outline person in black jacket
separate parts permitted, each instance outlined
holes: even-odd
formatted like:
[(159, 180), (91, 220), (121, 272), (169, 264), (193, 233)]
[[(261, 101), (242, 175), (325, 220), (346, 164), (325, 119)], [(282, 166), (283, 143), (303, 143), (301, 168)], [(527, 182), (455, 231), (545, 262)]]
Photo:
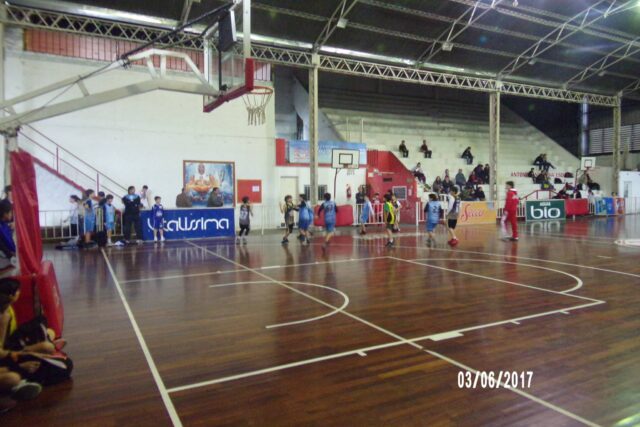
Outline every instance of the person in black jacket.
[(131, 185), (128, 189), (128, 194), (123, 197), (122, 201), (124, 205), (123, 222), (123, 229), (125, 242), (129, 243), (131, 236), (131, 227), (134, 226), (136, 234), (137, 243), (142, 243), (142, 229), (140, 217), (140, 209), (142, 206), (141, 200), (139, 195), (135, 194), (135, 187)]

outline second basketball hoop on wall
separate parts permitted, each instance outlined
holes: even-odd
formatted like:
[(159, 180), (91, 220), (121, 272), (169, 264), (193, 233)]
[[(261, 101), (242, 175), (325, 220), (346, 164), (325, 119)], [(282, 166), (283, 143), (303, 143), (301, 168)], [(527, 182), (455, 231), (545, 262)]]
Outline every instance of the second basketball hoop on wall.
[(342, 149), (332, 149), (332, 168), (339, 170), (340, 169), (358, 169), (360, 164), (360, 153), (358, 150)]

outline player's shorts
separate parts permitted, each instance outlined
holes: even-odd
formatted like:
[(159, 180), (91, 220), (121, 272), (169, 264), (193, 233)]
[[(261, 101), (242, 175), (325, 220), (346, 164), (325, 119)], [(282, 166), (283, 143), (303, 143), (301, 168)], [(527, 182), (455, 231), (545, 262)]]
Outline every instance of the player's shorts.
[(335, 223), (331, 222), (327, 223), (325, 221), (325, 227), (326, 231), (330, 233), (335, 231)]
[(163, 219), (155, 219), (154, 217), (153, 225), (153, 229), (155, 230), (159, 230), (163, 229), (164, 225), (164, 223)]
[(106, 231), (114, 231), (115, 229), (115, 223), (113, 222), (107, 222), (106, 224), (105, 222), (105, 227)]
[(304, 231), (308, 230), (308, 229), (310, 225), (310, 221), (309, 221), (302, 220), (298, 222), (299, 229)]
[(438, 222), (427, 222), (426, 227), (427, 232), (433, 232), (437, 226), (438, 224)]
[(367, 223), (369, 219), (369, 215), (363, 215), (365, 214), (361, 215), (360, 219), (361, 223), (365, 224)]
[(448, 219), (447, 224), (448, 224), (448, 228), (453, 229), (455, 229), (457, 225), (458, 220), (456, 219)]
[(89, 233), (95, 231), (95, 217), (91, 217), (85, 216), (84, 219), (84, 233)]
[(396, 226), (395, 225), (395, 224), (386, 223), (386, 229), (389, 230), (394, 231)]

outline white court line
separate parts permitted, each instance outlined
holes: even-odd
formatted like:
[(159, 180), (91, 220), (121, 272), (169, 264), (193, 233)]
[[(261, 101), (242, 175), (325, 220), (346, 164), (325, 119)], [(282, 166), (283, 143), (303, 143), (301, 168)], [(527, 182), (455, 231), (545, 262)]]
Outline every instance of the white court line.
[(525, 233), (532, 237), (541, 239), (564, 240), (582, 244), (582, 245), (598, 247), (603, 247), (607, 246), (611, 247), (615, 247), (614, 242), (590, 241), (568, 237), (563, 237), (551, 235), (547, 235), (539, 234), (529, 231)]
[(245, 272), (245, 270), (239, 269), (233, 270), (225, 270), (213, 272), (199, 273), (180, 275), (161, 276), (127, 280), (120, 281), (121, 284), (139, 283), (144, 282), (157, 281), (175, 279), (187, 278), (202, 277), (232, 273)]
[[(531, 394), (516, 388), (508, 388), (506, 389), (537, 403), (545, 407), (591, 427), (600, 427), (599, 425), (562, 408), (537, 397)], [(467, 371), (477, 374), (478, 371), (462, 363), (434, 351), (425, 349), (424, 351), (429, 354)]]
[[(631, 273), (615, 270), (608, 269), (586, 265), (557, 261), (536, 258), (504, 254), (456, 249), (431, 248), (416, 246), (411, 246), (395, 245), (394, 248), (401, 248), (418, 250), (437, 251), (442, 251), (459, 254), (462, 253), (491, 256), (496, 257), (501, 257), (519, 259), (549, 263), (589, 269), (639, 278), (640, 278), (640, 274)], [(336, 243), (332, 243), (332, 246), (352, 246), (352, 245)]]
[(437, 269), (445, 271), (453, 272), (478, 278), (499, 282), (546, 292), (585, 300), (593, 302), (604, 302), (602, 301), (587, 297), (560, 292), (538, 287), (505, 280), (477, 274), (471, 273), (465, 271), (452, 269), (435, 265), (422, 263), (416, 261), (403, 259), (389, 256), (389, 258), (395, 260), (413, 264)]
[(272, 367), (230, 376), (202, 382), (183, 386), (175, 387), (168, 390), (168, 393), (174, 393), (226, 382), (264, 374), (283, 370), (291, 368), (320, 362), (360, 354), (386, 348), (394, 347), (404, 345), (405, 341), (395, 341), (389, 343), (373, 346), (358, 349), (304, 360), (285, 364)]
[(607, 256), (597, 255), (598, 258), (609, 259), (613, 259), (613, 257)]
[(577, 284), (573, 287), (569, 289), (562, 291), (558, 291), (561, 293), (569, 293), (578, 289), (580, 289), (583, 285), (583, 281), (575, 275), (562, 271), (546, 267), (536, 265), (513, 262), (510, 261), (494, 260), (462, 259), (463, 258), (450, 259), (452, 258), (426, 258), (422, 259), (414, 259), (411, 261), (441, 261), (470, 262), (493, 263), (506, 264), (529, 267), (539, 269), (550, 271), (565, 275), (575, 280)]
[(105, 250), (101, 248), (101, 251), (111, 276), (131, 324), (154, 380), (157, 386), (166, 409), (174, 427), (181, 427), (182, 423), (170, 397), (168, 392), (160, 375), (143, 336), (135, 318), (119, 283)]
[[(427, 351), (423, 346), (357, 316), (343, 310), (341, 313), (368, 326), (388, 335), (396, 339), (401, 343), (407, 344), (418, 349)], [(225, 257), (203, 248), (205, 250), (211, 254), (254, 273), (266, 279), (289, 289), (321, 304), (336, 309), (333, 306), (325, 302), (305, 293), (292, 288), (277, 280)], [(527, 393), (522, 392), (516, 389), (507, 389), (511, 391), (543, 405), (560, 413), (582, 422), (588, 425), (596, 425), (572, 413)], [(219, 382), (221, 380), (212, 380), (193, 385), (189, 385), (172, 389), (169, 392), (179, 391), (201, 387)], [(451, 359), (447, 358), (434, 352), (430, 353), (434, 356), (453, 364), (457, 366), (464, 366)], [(234, 376), (233, 379), (241, 378), (252, 375), (252, 373), (246, 373)], [(280, 369), (268, 368), (265, 370), (261, 370), (260, 373), (270, 372)], [(328, 360), (329, 355), (322, 358), (317, 358)], [(360, 348), (356, 353), (362, 351), (367, 351)], [(189, 243), (196, 247), (200, 247), (191, 242)], [(288, 366), (295, 365), (295, 361), (294, 364), (288, 364)], [(395, 345), (392, 342), (389, 346)], [(578, 297), (573, 295), (567, 295), (569, 296)]]
[[(270, 329), (312, 322), (315, 321), (332, 316), (344, 310), (348, 305), (350, 301), (348, 295), (337, 289), (322, 285), (303, 282), (284, 281), (285, 284), (297, 284), (322, 288), (338, 294), (343, 297), (343, 304), (338, 308), (328, 313), (322, 315), (307, 319), (271, 325), (268, 325), (264, 328)], [(233, 286), (248, 284), (276, 284), (271, 281), (247, 281), (245, 282), (238, 282), (225, 284), (211, 285), (208, 287), (213, 288)]]
[[(236, 269), (234, 270), (227, 270), (212, 272), (188, 274), (184, 275), (179, 275), (161, 276), (148, 278), (127, 280), (119, 282), (122, 284), (126, 284), (153, 281), (197, 277), (204, 277), (229, 273), (246, 272), (246, 269)], [(381, 256), (379, 257), (369, 257), (359, 258), (341, 259), (329, 261), (318, 261), (298, 264), (266, 266), (256, 267), (255, 270), (265, 270), (281, 268), (292, 268), (296, 267), (343, 263), (373, 260), (384, 259), (388, 258), (385, 256)], [(204, 249), (206, 248), (198, 246), (198, 248)]]

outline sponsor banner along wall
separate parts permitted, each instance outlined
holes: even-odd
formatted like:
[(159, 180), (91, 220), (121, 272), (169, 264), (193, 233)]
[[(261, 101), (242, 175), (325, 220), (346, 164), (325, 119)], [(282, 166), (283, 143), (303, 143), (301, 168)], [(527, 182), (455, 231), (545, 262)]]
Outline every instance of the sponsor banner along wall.
[(496, 223), (497, 213), (493, 202), (461, 202), (460, 213), (458, 220), (458, 225), (487, 224)]
[(526, 221), (553, 220), (564, 220), (566, 217), (565, 200), (533, 200), (531, 201), (527, 200), (525, 204), (526, 217)]
[[(217, 237), (226, 237), (235, 235), (234, 222), (234, 208), (215, 208), (213, 209), (186, 209), (164, 210), (164, 236), (168, 239), (183, 239)], [(150, 211), (142, 211), (141, 216), (144, 240), (153, 240), (153, 219)]]

